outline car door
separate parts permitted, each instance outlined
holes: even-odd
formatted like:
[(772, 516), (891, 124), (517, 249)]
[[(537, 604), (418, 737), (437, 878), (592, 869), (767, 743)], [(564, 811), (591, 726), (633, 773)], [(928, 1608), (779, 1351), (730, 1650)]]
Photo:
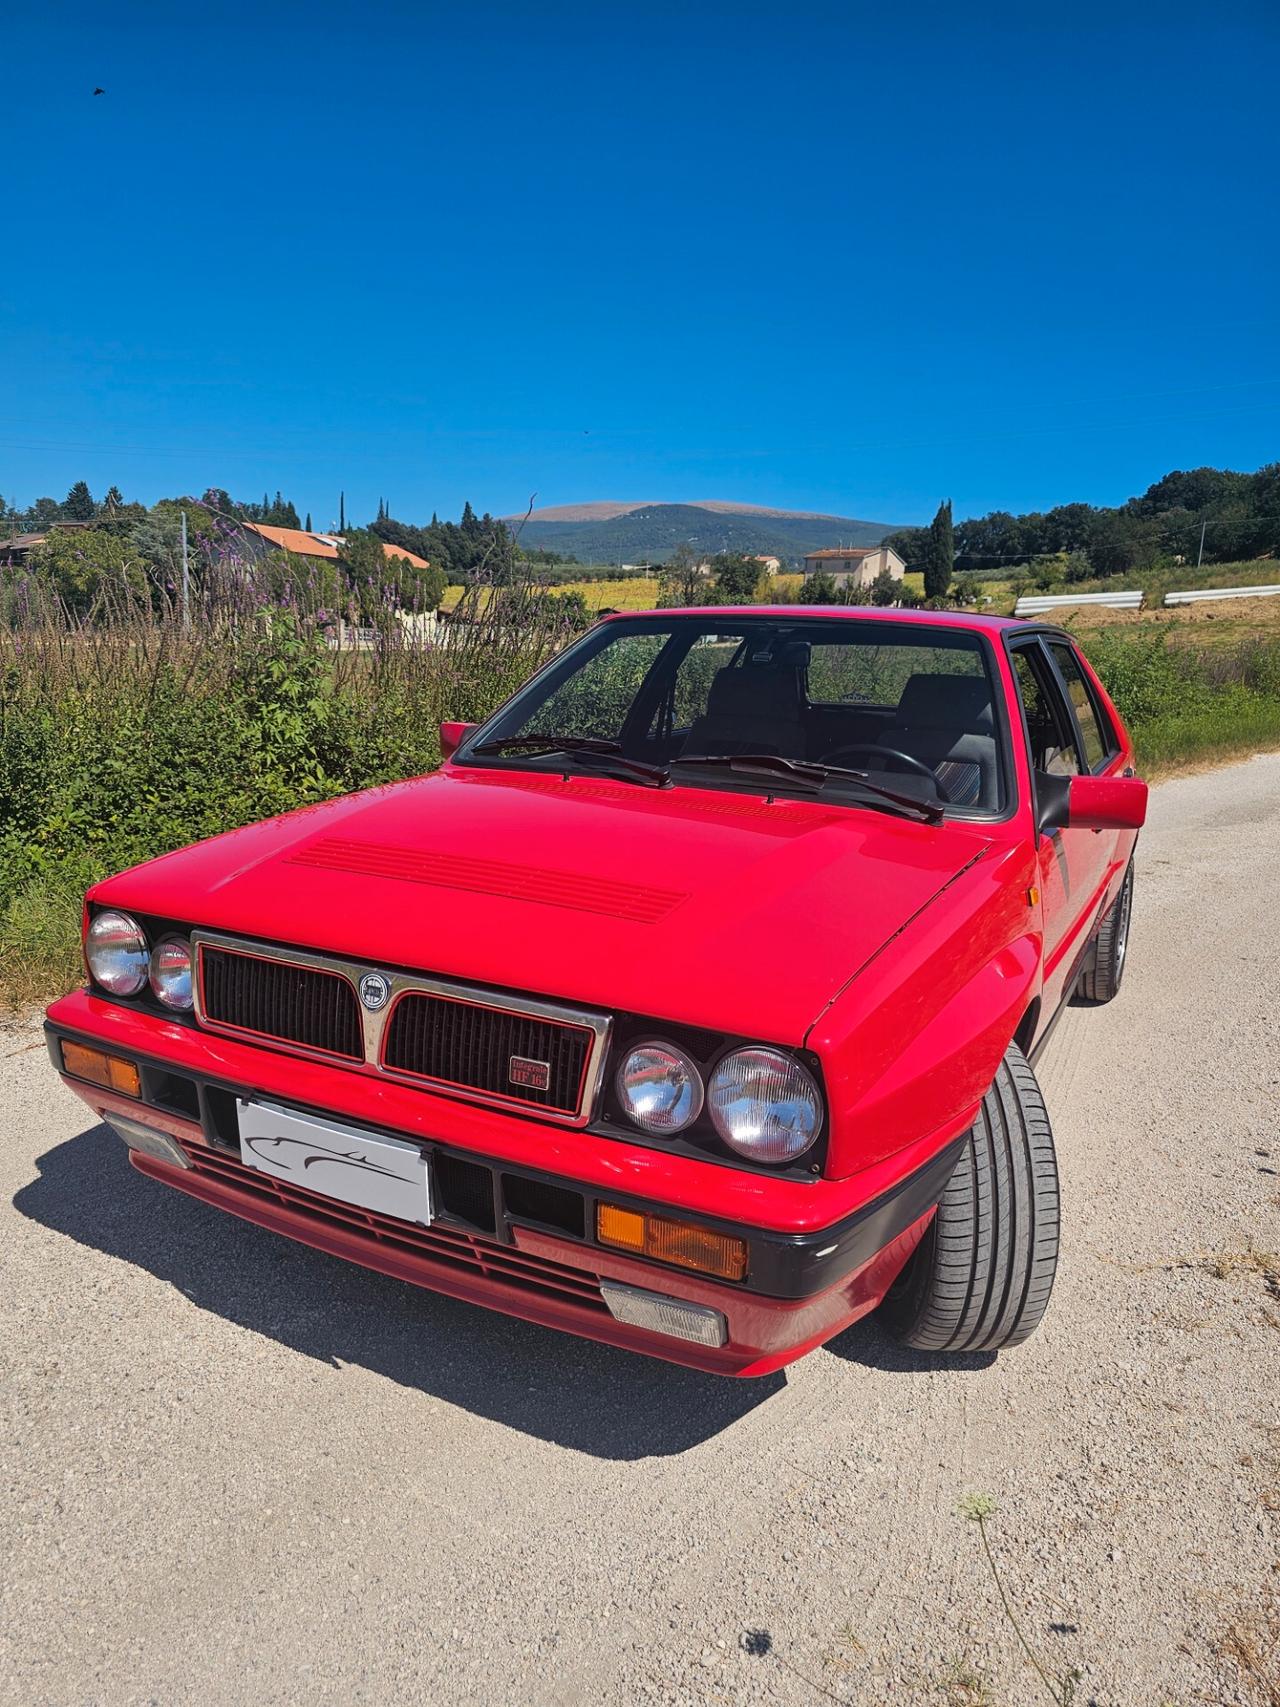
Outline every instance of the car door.
[[(1047, 1020), (1054, 1013), (1073, 981), (1105, 891), (1115, 836), (1069, 826), (1038, 833), (1037, 855), (1044, 950), (1042, 1017)], [(1032, 635), (1014, 642), (1010, 649), (1029, 748), (1033, 776), (1075, 776), (1092, 769), (1066, 681), (1044, 637)]]

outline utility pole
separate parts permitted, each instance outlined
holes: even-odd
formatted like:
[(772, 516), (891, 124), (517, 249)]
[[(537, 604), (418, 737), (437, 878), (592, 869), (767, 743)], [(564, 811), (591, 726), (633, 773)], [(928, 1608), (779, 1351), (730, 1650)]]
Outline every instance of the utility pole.
[(182, 577), (182, 605), (184, 629), (190, 629), (190, 603), (187, 514), (184, 508), (181, 513)]
[(1205, 536), (1205, 532), (1207, 525), (1207, 517), (1202, 523), (1199, 545), (1199, 550), (1197, 562), (1197, 569), (1201, 568), (1203, 557), (1203, 552)]

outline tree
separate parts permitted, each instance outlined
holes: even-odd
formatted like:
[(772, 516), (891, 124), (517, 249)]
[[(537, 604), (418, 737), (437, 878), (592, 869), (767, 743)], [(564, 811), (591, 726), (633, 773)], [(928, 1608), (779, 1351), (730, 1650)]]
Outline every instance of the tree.
[(421, 611), (437, 608), (447, 585), (443, 572), (432, 563), (423, 568), (403, 557), (385, 553), (383, 539), (372, 528), (348, 531), (340, 551), (339, 563), (366, 621), (379, 622), (398, 609)]
[(819, 570), (813, 574), (806, 576), (797, 593), (797, 603), (808, 605), (831, 605), (836, 603), (838, 598), (838, 590), (833, 577), (825, 570)]
[[(890, 570), (886, 567), (881, 569), (871, 584), (870, 601), (875, 606), (889, 606), (899, 601), (902, 584), (893, 577)], [(926, 590), (928, 586), (928, 571), (926, 567)]]
[(681, 542), (673, 552), (659, 578), (658, 608), (687, 608), (708, 604), (710, 596), (709, 580), (696, 554), (687, 542)]
[(83, 481), (78, 481), (70, 489), (62, 507), (66, 519), (83, 522), (91, 521), (95, 514), (96, 506), (88, 485)]
[(758, 559), (742, 553), (722, 553), (710, 558), (708, 566), (714, 578), (713, 602), (725, 604), (746, 604), (755, 602), (763, 568)]
[(951, 501), (947, 500), (940, 504), (929, 530), (929, 538), (923, 566), (925, 595), (927, 599), (945, 598), (952, 581), (954, 570), (954, 537)]
[(930, 529), (923, 527), (908, 527), (889, 534), (881, 541), (882, 546), (893, 549), (910, 569), (922, 566), (927, 553), (930, 535)]
[(146, 590), (146, 578), (140, 563), (126, 541), (112, 533), (91, 529), (53, 532), (46, 541), (31, 553), (31, 562), (36, 575), (47, 582), (72, 610), (85, 611), (105, 592), (140, 594)]
[(308, 511), (305, 517), (304, 530), (308, 532), (313, 532), (311, 512)]

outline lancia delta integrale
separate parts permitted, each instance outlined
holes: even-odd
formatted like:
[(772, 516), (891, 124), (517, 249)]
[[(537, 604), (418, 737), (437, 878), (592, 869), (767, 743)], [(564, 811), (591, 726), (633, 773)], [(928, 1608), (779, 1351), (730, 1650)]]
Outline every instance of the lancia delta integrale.
[(406, 1281), (596, 1340), (729, 1375), (759, 1375), (784, 1365), (874, 1309), (909, 1344), (934, 1352), (1010, 1348), (1036, 1328), (1049, 1300), (1059, 1245), (1059, 1193), (1051, 1128), (1031, 1064), (1066, 1001), (1107, 1002), (1120, 986), (1128, 946), (1134, 845), (1147, 805), (1120, 717), (1074, 641), (1059, 629), (959, 614), (791, 607), (631, 613), (600, 621), (480, 727), (445, 724), (438, 773), (303, 809), (157, 859), (94, 886), (83, 915), (87, 986), (52, 1005), (46, 1026), (54, 1067), (123, 1140), (137, 1171), (250, 1222)]

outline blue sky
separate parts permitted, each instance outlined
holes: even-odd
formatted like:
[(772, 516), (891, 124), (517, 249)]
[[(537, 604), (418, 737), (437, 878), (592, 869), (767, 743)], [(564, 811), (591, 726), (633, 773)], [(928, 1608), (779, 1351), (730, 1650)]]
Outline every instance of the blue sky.
[(350, 517), (370, 518), (380, 495), (406, 520), (457, 512), (464, 498), (497, 512), (597, 498), (724, 498), (897, 521), (925, 520), (945, 495), (961, 514), (1124, 499), (1174, 466), (1253, 466), (1280, 457), (1280, 134), (1275, 119), (1280, 13), (1274, 4), (1004, 6), (819, 4), (534, 4), (70, 5), (20, 3), (7, 17), (0, 337), (0, 494), (22, 505), (82, 478), (146, 500), (220, 483), (242, 498), (280, 487), (324, 527), (345, 487)]

